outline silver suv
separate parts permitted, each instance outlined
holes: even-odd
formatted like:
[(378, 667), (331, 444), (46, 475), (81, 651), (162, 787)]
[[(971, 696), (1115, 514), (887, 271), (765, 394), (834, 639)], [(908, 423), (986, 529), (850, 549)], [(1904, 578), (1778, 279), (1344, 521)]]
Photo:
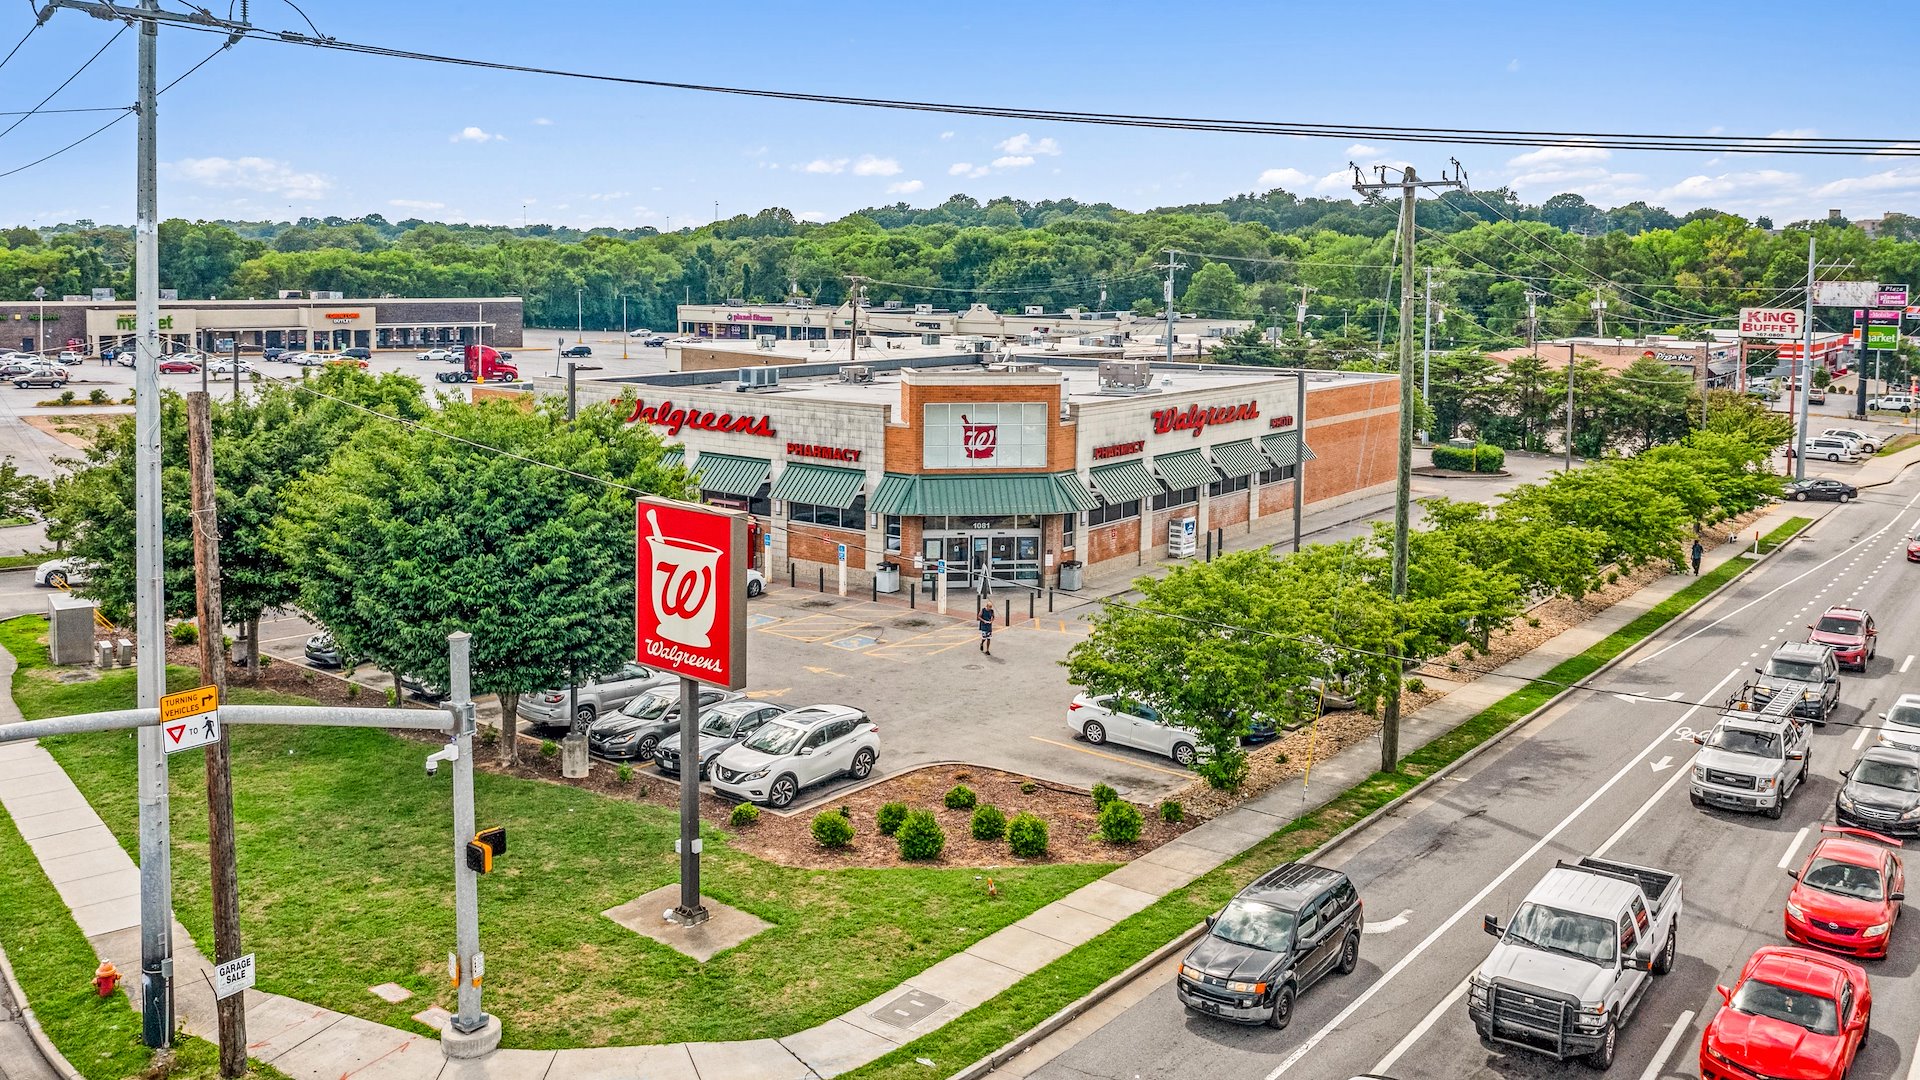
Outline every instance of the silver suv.
[(617, 710), (647, 689), (670, 678), (640, 664), (629, 662), (612, 672), (587, 679), (569, 692), (569, 688), (550, 689), (522, 695), (516, 710), (517, 716), (541, 727), (569, 726), (570, 709), (581, 725), (590, 726), (600, 715)]
[(1839, 701), (1839, 668), (1832, 649), (1826, 646), (1807, 642), (1790, 642), (1780, 645), (1764, 667), (1754, 669), (1760, 679), (1744, 691), (1755, 706), (1764, 707), (1777, 694), (1786, 693), (1797, 697), (1792, 714), (1809, 718), (1822, 727)]

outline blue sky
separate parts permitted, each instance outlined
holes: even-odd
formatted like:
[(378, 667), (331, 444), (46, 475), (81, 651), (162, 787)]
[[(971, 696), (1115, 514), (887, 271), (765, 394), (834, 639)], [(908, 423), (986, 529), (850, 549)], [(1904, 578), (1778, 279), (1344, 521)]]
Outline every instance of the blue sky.
[[(1882, 3), (1584, 3), (1108, 3), (818, 4), (303, 0), (320, 31), (344, 40), (638, 77), (870, 96), (1122, 112), (1345, 123), (1559, 130), (1901, 138), (1910, 132), (1915, 23)], [(1277, 187), (1347, 197), (1346, 162), (1411, 162), (1430, 176), (1458, 155), (1477, 188), (1511, 184), (1530, 202), (1570, 189), (1605, 207), (1643, 198), (1680, 213), (1704, 204), (1783, 222), (1839, 208), (1856, 217), (1920, 209), (1920, 159), (1642, 153), (1569, 146), (1532, 151), (1098, 128), (762, 101), (420, 64), (250, 41), (211, 62), (161, 100), (161, 208), (164, 216), (250, 218), (365, 214), (516, 224), (523, 218), (555, 224), (678, 227), (778, 205), (820, 220), (896, 199), (929, 206), (952, 194), (1103, 200), (1136, 210)], [(58, 159), (0, 180), (0, 224), (132, 219), (132, 122)], [(62, 11), (0, 73), (0, 110), (28, 109), (113, 34), (110, 24)], [(128, 32), (48, 107), (120, 105), (133, 99), (134, 33)], [(103, 115), (36, 116), (0, 139), (0, 172), (67, 143), (102, 122)], [(175, 29), (161, 38), (162, 83), (208, 54), (219, 39)], [(264, 29), (306, 28), (285, 0), (254, 0), (253, 21)], [(12, 46), (31, 21), (20, 3), (0, 6), (0, 51)]]

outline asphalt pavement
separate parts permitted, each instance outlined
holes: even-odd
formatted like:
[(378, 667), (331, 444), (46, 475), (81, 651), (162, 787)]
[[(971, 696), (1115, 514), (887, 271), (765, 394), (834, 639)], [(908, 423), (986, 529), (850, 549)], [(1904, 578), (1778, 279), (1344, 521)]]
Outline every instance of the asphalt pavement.
[[(1904, 534), (1920, 503), (1920, 470), (1830, 512), (1803, 538), (1597, 680), (1604, 687), (1673, 701), (1622, 698), (1598, 691), (1574, 696), (1499, 747), (1408, 803), (1327, 860), (1350, 874), (1363, 895), (1368, 923), (1358, 971), (1330, 977), (1304, 994), (1287, 1031), (1237, 1026), (1183, 1013), (1164, 966), (1128, 992), (1133, 1004), (1069, 1039), (1041, 1044), (1017, 1070), (1049, 1080), (1095, 1077), (1341, 1080), (1370, 1071), (1409, 1080), (1575, 1076), (1590, 1071), (1578, 1063), (1483, 1050), (1465, 1013), (1465, 980), (1492, 947), (1479, 925), (1482, 913), (1506, 917), (1553, 862), (1590, 854), (1679, 871), (1686, 881), (1676, 969), (1658, 981), (1623, 1034), (1612, 1075), (1645, 1080), (1693, 1076), (1701, 1031), (1718, 1004), (1715, 983), (1730, 983), (1754, 948), (1780, 943), (1787, 867), (1805, 853), (1831, 815), (1838, 776), (1872, 735), (1867, 725), (1902, 689), (1919, 682), (1920, 610), (1902, 601), (1920, 580), (1904, 558)], [(1778, 820), (1693, 809), (1686, 798), (1693, 731), (1710, 729), (1720, 705), (1779, 642), (1805, 639), (1805, 624), (1837, 602), (1865, 605), (1880, 623), (1879, 655), (1865, 674), (1843, 676), (1841, 709), (1813, 738), (1810, 779)], [(1891, 958), (1867, 963), (1875, 1000), (1873, 1030), (1853, 1074), (1860, 1077), (1910, 1077), (1920, 1033), (1920, 929), (1896, 929)]]

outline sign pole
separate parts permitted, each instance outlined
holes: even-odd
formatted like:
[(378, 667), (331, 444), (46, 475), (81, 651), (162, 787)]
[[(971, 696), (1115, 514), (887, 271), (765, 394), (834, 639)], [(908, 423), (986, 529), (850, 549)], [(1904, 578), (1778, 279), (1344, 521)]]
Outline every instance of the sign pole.
[[(467, 866), (466, 849), (475, 832), (475, 810), (473, 786), (473, 738), (476, 712), (471, 697), (469, 665), (471, 635), (463, 631), (449, 634), (449, 695), (446, 706), (455, 713), (453, 738), (453, 854), (456, 927), (456, 951), (452, 974), (457, 981), (457, 1012), (450, 1022), (451, 1031), (465, 1036), (491, 1029), (493, 1042), (497, 1045), (499, 1026), (482, 1010), (481, 969), (483, 962), (480, 948), (476, 873)], [(478, 1056), (462, 1052), (463, 1057)]]
[(679, 905), (674, 909), (674, 917), (683, 925), (695, 925), (706, 921), (709, 914), (701, 901), (699, 882), (700, 865), (699, 812), (699, 749), (698, 724), (699, 682), (684, 676), (680, 680), (680, 833), (677, 845), (680, 858), (681, 884)]
[(1815, 264), (1815, 237), (1809, 233), (1807, 268), (1807, 293), (1804, 310), (1804, 331), (1801, 363), (1798, 368), (1800, 390), (1798, 420), (1795, 429), (1794, 482), (1803, 482), (1805, 478), (1806, 443), (1809, 408), (1811, 367), (1814, 342), (1813, 308), (1816, 269)]
[(1866, 329), (1863, 325), (1860, 329), (1860, 338), (1856, 376), (1857, 381), (1855, 418), (1863, 421), (1868, 417), (1866, 407), (1868, 383), (1866, 372), (1866, 364), (1868, 357), (1868, 345)]

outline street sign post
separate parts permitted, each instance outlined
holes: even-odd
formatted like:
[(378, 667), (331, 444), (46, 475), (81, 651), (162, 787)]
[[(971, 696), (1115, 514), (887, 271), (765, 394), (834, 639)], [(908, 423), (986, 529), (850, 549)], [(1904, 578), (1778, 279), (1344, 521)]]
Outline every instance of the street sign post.
[(203, 686), (190, 690), (163, 696), (159, 705), (163, 746), (168, 754), (202, 747), (217, 741), (219, 736), (217, 687)]
[(1851, 282), (1832, 281), (1813, 283), (1812, 303), (1819, 306), (1848, 307), (1874, 307), (1879, 297), (1880, 285), (1876, 282)]

